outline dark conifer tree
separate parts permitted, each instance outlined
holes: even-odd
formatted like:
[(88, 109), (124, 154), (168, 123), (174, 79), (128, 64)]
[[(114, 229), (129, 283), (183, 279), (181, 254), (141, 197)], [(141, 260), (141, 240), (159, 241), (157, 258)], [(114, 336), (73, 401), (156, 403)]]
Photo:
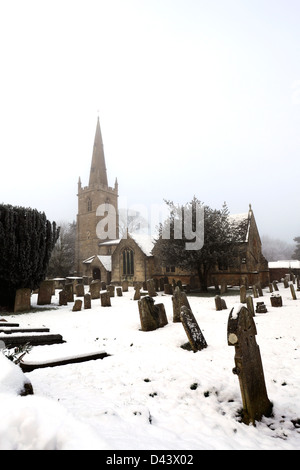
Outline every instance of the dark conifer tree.
[(34, 209), (19, 207), (8, 205), (0, 205), (0, 305), (8, 308), (12, 308), (14, 304), (15, 294), (17, 289), (24, 288), (36, 289), (45, 278), (51, 254), (59, 235), (59, 228), (57, 228), (55, 222), (52, 223), (48, 221), (45, 214)]

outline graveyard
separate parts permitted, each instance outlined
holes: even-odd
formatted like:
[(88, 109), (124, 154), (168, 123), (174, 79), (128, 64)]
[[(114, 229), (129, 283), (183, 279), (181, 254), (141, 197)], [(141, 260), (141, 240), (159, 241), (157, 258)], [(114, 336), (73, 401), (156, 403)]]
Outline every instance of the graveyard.
[[(51, 304), (40, 305), (37, 293), (31, 295), (31, 311), (24, 313), (1, 313), (1, 319), (8, 323), (0, 331), (0, 339), (12, 337), (19, 328), (19, 335), (56, 333), (62, 340), (51, 344), (35, 345), (23, 359), (28, 371), (23, 373), (32, 386), (33, 393), (22, 397), (16, 392), (21, 372), (17, 365), (17, 371), (0, 372), (0, 396), (3, 403), (0, 424), (0, 449), (41, 450), (103, 449), (108, 450), (294, 450), (299, 449), (300, 435), (300, 321), (300, 292), (281, 282), (260, 290), (231, 287), (217, 298), (215, 289), (211, 288), (208, 294), (188, 293), (182, 301), (180, 319), (175, 308), (180, 300), (180, 293), (177, 288), (172, 295), (160, 290), (150, 297), (132, 287), (125, 291), (117, 290), (106, 299), (106, 290), (85, 304), (85, 297), (75, 297), (70, 301), (62, 301), (59, 288), (51, 296)], [(254, 375), (265, 375), (261, 386), (268, 413), (256, 422), (245, 423), (242, 418), (243, 403), (239, 381), (242, 375), (249, 376), (248, 364), (243, 364), (237, 345), (244, 346), (240, 337), (244, 330), (248, 334), (244, 342), (255, 341), (250, 351), (260, 351), (262, 362), (255, 366)], [(147, 311), (152, 309), (154, 323), (145, 322)], [(41, 366), (30, 371), (30, 364), (37, 364)], [(81, 360), (87, 355), (91, 355), (90, 360)], [(237, 324), (241, 310), (241, 325)]]

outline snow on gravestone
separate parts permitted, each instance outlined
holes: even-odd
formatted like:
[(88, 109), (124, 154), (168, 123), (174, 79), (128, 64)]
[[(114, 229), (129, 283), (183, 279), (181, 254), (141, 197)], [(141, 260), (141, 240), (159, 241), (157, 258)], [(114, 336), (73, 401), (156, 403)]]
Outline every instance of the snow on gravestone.
[(165, 326), (168, 322), (164, 306), (164, 304), (154, 304), (154, 300), (151, 296), (147, 296), (138, 301), (138, 305), (140, 318), (141, 326), (142, 331), (152, 331)]
[(180, 315), (182, 323), (190, 343), (192, 350), (195, 352), (199, 351), (207, 347), (207, 343), (191, 310), (187, 306), (182, 306)]
[(254, 320), (251, 314), (243, 304), (239, 304), (231, 310), (228, 321), (227, 335), (228, 341), (228, 346), (235, 346), (235, 367), (232, 372), (238, 376), (243, 404), (242, 420), (246, 424), (254, 423), (261, 420), (262, 416), (270, 416), (272, 409), (272, 405), (268, 398), (267, 394), (262, 363), (259, 347), (256, 342), (256, 338), (257, 332)]

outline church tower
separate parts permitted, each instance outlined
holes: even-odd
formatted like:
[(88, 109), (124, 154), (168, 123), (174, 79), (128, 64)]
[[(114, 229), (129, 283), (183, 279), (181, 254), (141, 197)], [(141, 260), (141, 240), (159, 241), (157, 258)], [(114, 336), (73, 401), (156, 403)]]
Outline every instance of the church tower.
[(113, 238), (119, 238), (118, 212), (118, 184), (116, 180), (113, 188), (108, 186), (108, 181), (100, 123), (99, 116), (97, 121), (90, 172), (89, 183), (88, 187), (82, 187), (80, 177), (78, 183), (78, 207), (77, 222), (76, 245), (76, 267), (78, 275), (82, 275), (83, 271), (82, 261), (99, 254), (99, 244), (111, 238), (111, 231), (109, 236), (105, 235), (103, 228), (106, 224), (109, 216), (113, 215), (115, 218), (113, 226), (115, 227)]

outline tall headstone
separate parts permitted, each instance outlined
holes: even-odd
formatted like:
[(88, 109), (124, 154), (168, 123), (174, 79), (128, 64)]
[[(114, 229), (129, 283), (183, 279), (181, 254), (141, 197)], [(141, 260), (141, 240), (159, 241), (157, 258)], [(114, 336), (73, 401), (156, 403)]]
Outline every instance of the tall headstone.
[(258, 298), (259, 296), (258, 291), (256, 285), (254, 285), (252, 286), (253, 296), (254, 298)]
[(272, 282), (274, 290), (275, 291), (279, 291), (278, 285), (276, 281), (274, 281)]
[(91, 309), (91, 295), (90, 293), (86, 293), (84, 296), (84, 309)]
[(232, 372), (238, 376), (243, 404), (242, 420), (246, 424), (254, 423), (261, 420), (263, 416), (270, 417), (272, 410), (272, 405), (267, 394), (263, 369), (259, 346), (257, 345), (256, 338), (257, 332), (254, 320), (252, 316), (246, 307), (242, 306), (240, 309), (233, 308), (229, 316), (227, 332), (228, 346), (235, 346), (235, 367)]
[(108, 285), (107, 288), (107, 292), (109, 292), (110, 297), (115, 297), (115, 286), (113, 285)]
[(54, 281), (50, 280), (46, 280), (41, 283), (39, 288), (37, 304), (40, 305), (46, 305), (51, 304), (51, 300), (53, 289), (53, 285)]
[(173, 293), (173, 289), (171, 284), (167, 283), (168, 284), (164, 284), (164, 293), (168, 295), (172, 295)]
[(253, 298), (250, 294), (246, 299), (247, 307), (248, 310), (253, 317), (255, 316), (255, 312), (254, 307)]
[(123, 295), (122, 288), (123, 287), (117, 287), (116, 290), (117, 296), (120, 297)]
[(186, 306), (190, 309), (190, 306), (186, 295), (185, 292), (181, 291), (179, 286), (177, 286), (172, 297), (173, 313), (173, 321), (174, 323), (179, 322), (181, 322), (181, 316), (180, 318), (181, 312), (181, 307), (185, 305)]
[(107, 291), (100, 294), (101, 302), (101, 306), (104, 307), (110, 307), (111, 305), (111, 297), (109, 291)]
[(101, 284), (99, 280), (93, 280), (90, 285), (90, 289), (91, 299), (97, 299), (101, 296), (100, 295)]
[(17, 313), (29, 311), (31, 307), (31, 289), (25, 288), (21, 289), (18, 289), (16, 292), (14, 307), (14, 313)]
[(77, 297), (83, 297), (85, 293), (84, 286), (84, 284), (80, 283), (82, 284), (77, 284), (75, 287), (75, 292)]
[(128, 282), (127, 280), (123, 280), (122, 283), (122, 291), (124, 292), (128, 292)]
[(62, 306), (66, 306), (68, 303), (68, 295), (65, 289), (64, 289), (59, 292), (59, 305)]
[(141, 296), (140, 292), (141, 288), (141, 286), (140, 285), (136, 285), (134, 288), (135, 292), (134, 296), (134, 300), (140, 300)]
[(64, 289), (67, 295), (67, 302), (73, 302), (74, 300), (73, 283), (66, 283), (64, 287)]
[(181, 321), (188, 338), (191, 347), (194, 352), (200, 351), (208, 346), (207, 345), (206, 341), (192, 312), (188, 307), (182, 305), (181, 310)]
[(297, 300), (296, 292), (295, 291), (294, 284), (290, 284), (290, 288), (293, 300)]
[(150, 297), (154, 297), (158, 295), (157, 294), (155, 288), (155, 284), (153, 279), (150, 279), (146, 281), (148, 294)]
[(242, 285), (240, 288), (240, 302), (244, 304), (246, 303), (247, 290), (245, 285)]

